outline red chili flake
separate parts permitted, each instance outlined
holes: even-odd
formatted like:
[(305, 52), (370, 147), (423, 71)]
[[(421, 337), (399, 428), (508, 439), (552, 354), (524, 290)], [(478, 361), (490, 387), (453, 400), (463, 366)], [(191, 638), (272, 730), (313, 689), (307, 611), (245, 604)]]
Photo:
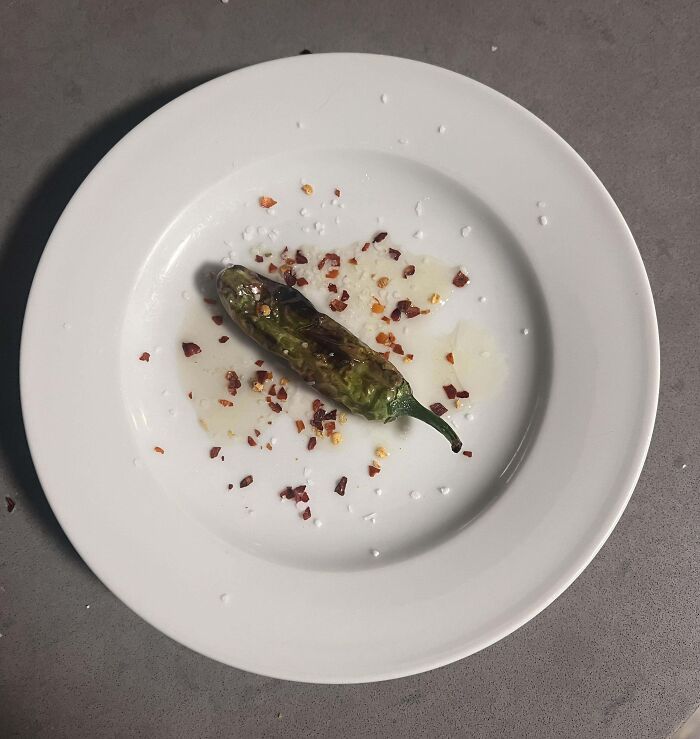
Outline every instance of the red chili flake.
[(234, 485), (230, 483), (227, 485), (227, 489), (230, 490), (232, 490), (234, 486), (232, 486)]
[(12, 512), (16, 506), (16, 504), (14, 500), (10, 497), (5, 495), (5, 499), (8, 513), (12, 513)]
[(336, 197), (340, 197), (341, 195), (341, 191), (339, 188), (335, 188), (334, 193)]
[(263, 256), (259, 255), (256, 255), (255, 257), (255, 261), (258, 263), (262, 263), (264, 261)]
[(300, 251), (302, 250), (296, 250), (295, 260), (297, 264), (307, 264), (308, 262), (308, 258)]
[(277, 396), (276, 385), (274, 384), (269, 388), (268, 393), (268, 397), (271, 396)]
[(400, 320), (401, 312), (399, 308), (395, 308), (390, 314), (391, 320), (395, 321), (399, 321)]
[(221, 447), (212, 447), (209, 452), (209, 455), (211, 459), (215, 459), (219, 454), (221, 450)]
[(273, 448), (271, 443), (269, 442), (264, 446), (270, 451), (272, 451)]
[(463, 450), (463, 455), (469, 458), (471, 458), (473, 455), (472, 451), (466, 450), (464, 452)]
[(158, 446), (155, 446), (153, 450), (155, 452), (162, 455), (165, 453), (164, 449)]
[(201, 348), (197, 344), (190, 342), (182, 342), (182, 348), (184, 353), (186, 357), (190, 357), (196, 354), (201, 353)]
[(337, 293), (337, 286), (334, 284), (329, 282), (328, 287), (329, 292)]
[(271, 263), (268, 266), (268, 272), (272, 274), (278, 270), (278, 268), (275, 264)]
[(261, 384), (272, 378), (272, 373), (265, 370), (258, 370), (254, 372), (255, 376), (256, 382), (261, 383)]
[(396, 337), (393, 333), (389, 332), (388, 334), (382, 331), (377, 334), (375, 338), (376, 342), (382, 345), (387, 346), (392, 346), (395, 342)]
[(443, 415), (447, 412), (447, 408), (439, 402), (435, 402), (429, 406), (432, 412), (439, 416)]
[(291, 486), (287, 486), (280, 494), (280, 498), (292, 499), (294, 497), (294, 493), (292, 488)]
[(345, 492), (346, 492), (347, 478), (348, 477), (344, 476), (339, 479), (336, 485), (334, 491), (341, 496), (344, 496)]
[(286, 389), (282, 386), (277, 393), (277, 398), (282, 401), (283, 401), (287, 400), (288, 396)]
[(462, 391), (457, 392), (456, 397), (459, 398), (465, 399), (470, 397), (470, 396), (469, 392), (465, 390)]
[(400, 355), (404, 355), (404, 350), (400, 344), (396, 343), (397, 344), (394, 344), (392, 348), (394, 352)]
[(206, 297), (203, 299), (206, 304), (213, 305), (217, 304), (218, 301), (215, 299)]
[(368, 468), (370, 478), (371, 477), (373, 477), (380, 473), (381, 469), (373, 465), (369, 465)]
[(229, 339), (230, 337), (224, 335), (219, 338), (219, 343), (226, 343)]
[(253, 476), (251, 475), (247, 475), (247, 476), (243, 478), (240, 482), (240, 488), (244, 488), (250, 485), (253, 481)]
[(457, 398), (457, 391), (454, 385), (450, 384), (442, 387), (450, 401), (451, 400)]
[(379, 232), (373, 239), (373, 243), (379, 243), (381, 242), (387, 237), (388, 233), (386, 232)]
[(297, 280), (296, 276), (292, 270), (289, 270), (284, 273), (284, 280), (286, 284), (290, 287), (292, 287), (296, 284)]
[(370, 248), (370, 244), (371, 243), (367, 242), (362, 246), (361, 250), (362, 252), (366, 252)]
[(411, 301), (407, 299), (402, 300), (398, 301), (396, 306), (399, 311), (403, 313), (407, 313), (406, 312), (411, 306)]
[(329, 436), (335, 431), (336, 425), (334, 421), (330, 421), (326, 423), (325, 424), (325, 431), (327, 436)]
[(258, 429), (254, 429), (254, 433), (256, 437), (258, 437), (262, 434), (261, 433)]
[(381, 355), (385, 360), (389, 360), (390, 355), (390, 351), (388, 351), (380, 353)]
[(337, 418), (337, 409), (333, 409), (333, 410), (327, 412), (324, 416), (324, 420), (331, 420), (335, 421)]
[(308, 520), (311, 516), (311, 512), (310, 507), (307, 506), (303, 512), (302, 515), (303, 520)]
[(230, 370), (225, 373), (225, 378), (227, 381), (227, 387), (229, 394), (235, 396), (238, 390), (242, 384), (237, 374), (234, 370)]
[(410, 306), (406, 311), (406, 317), (410, 319), (420, 315), (420, 309), (416, 306)]
[(416, 270), (415, 265), (407, 265), (404, 269), (402, 275), (403, 273), (403, 278), (406, 279), (411, 276), (414, 275)]
[(218, 403), (224, 407), (232, 407), (234, 403), (226, 399), (220, 399), (219, 398)]
[(249, 446), (253, 447), (257, 446), (257, 443), (253, 437), (249, 436), (247, 438), (247, 442)]
[(297, 279), (297, 287), (301, 287), (305, 286), (309, 284), (309, 282), (306, 278), (302, 277)]
[(288, 251), (288, 246), (285, 246), (282, 250), (280, 254), (283, 258), (285, 256)]
[(381, 319), (384, 322), (388, 324), (392, 323), (391, 322), (390, 318), (386, 316), (382, 316)]
[(334, 253), (326, 253), (323, 258), (319, 262), (317, 266), (319, 270), (322, 270), (327, 262), (332, 266), (340, 266), (341, 261), (340, 256)]
[(311, 426), (318, 429), (318, 430), (322, 430), (322, 424), (325, 418), (325, 414), (322, 408), (319, 408), (314, 414), (312, 419), (310, 422)]
[(337, 269), (331, 269), (333, 270), (329, 270), (326, 274), (325, 277), (329, 279), (332, 279), (336, 278), (339, 274), (339, 270)]
[(149, 362), (150, 358), (150, 353), (146, 352), (144, 352), (139, 356), (139, 360), (142, 361)]
[(189, 392), (188, 393), (188, 398), (191, 399), (192, 399), (193, 395), (191, 391)]
[(275, 402), (268, 401), (268, 404), (271, 410), (276, 413), (280, 413), (282, 410), (282, 408), (280, 404)]
[(411, 353), (407, 354), (406, 353), (406, 358), (410, 360), (411, 362), (414, 358), (414, 355)]
[(337, 299), (333, 299), (329, 305), (332, 311), (336, 312), (340, 312), (344, 311), (347, 307), (347, 303)]
[(323, 405), (323, 401), (317, 398), (313, 400), (312, 405), (312, 411), (315, 412)]
[(213, 315), (212, 318), (213, 322), (217, 325), (222, 325), (222, 324), (224, 320), (223, 316), (219, 315)]
[(259, 359), (254, 362), (254, 364), (259, 367), (260, 367), (264, 364), (264, 360), (260, 359)]
[(388, 253), (391, 259), (395, 260), (393, 261), (398, 261), (402, 253), (398, 250), (393, 248), (389, 248)]
[(260, 206), (266, 209), (270, 208), (277, 204), (277, 201), (272, 198), (268, 196), (263, 196), (259, 198), (259, 202)]
[(469, 281), (469, 277), (460, 270), (456, 274), (452, 281), (453, 285), (459, 288), (464, 287)]
[(293, 488), (293, 493), (294, 499), (296, 503), (303, 502), (308, 502), (309, 497), (306, 491), (306, 485), (301, 485)]
[(307, 450), (311, 451), (315, 448), (317, 441), (316, 437), (310, 437), (308, 442), (307, 445)]
[(341, 294), (340, 299), (341, 301), (346, 302), (349, 300), (350, 294), (344, 289)]
[(452, 365), (455, 363), (454, 356), (452, 352), (451, 352), (445, 355), (445, 357), (446, 361)]
[(295, 421), (297, 432), (300, 433), (305, 429), (305, 425), (303, 421), (304, 420), (297, 420)]
[(357, 259), (353, 257), (348, 260), (348, 264), (349, 263), (353, 265), (357, 265), (358, 263)]

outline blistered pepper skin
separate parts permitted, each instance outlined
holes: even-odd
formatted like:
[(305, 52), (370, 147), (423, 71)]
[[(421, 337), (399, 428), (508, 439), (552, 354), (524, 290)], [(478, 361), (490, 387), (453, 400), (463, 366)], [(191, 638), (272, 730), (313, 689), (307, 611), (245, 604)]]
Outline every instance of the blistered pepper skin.
[(350, 411), (371, 420), (390, 422), (403, 415), (413, 416), (433, 426), (447, 438), (455, 452), (461, 450), (461, 442), (452, 428), (443, 420), (415, 400), (409, 384), (392, 364), (329, 316), (317, 311), (311, 302), (295, 288), (279, 283), (240, 265), (233, 265), (221, 271), (217, 279), (218, 295), (227, 313), (236, 325), (257, 344), (283, 359), (308, 383), (313, 385), (318, 392), (343, 405)]

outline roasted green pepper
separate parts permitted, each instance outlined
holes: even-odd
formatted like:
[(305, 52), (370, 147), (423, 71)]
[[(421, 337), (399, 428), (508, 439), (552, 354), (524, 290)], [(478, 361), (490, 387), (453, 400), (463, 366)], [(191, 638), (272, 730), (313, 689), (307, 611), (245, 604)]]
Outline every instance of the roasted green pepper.
[(347, 409), (370, 420), (392, 421), (403, 415), (412, 416), (429, 424), (449, 439), (453, 452), (458, 452), (462, 445), (456, 433), (444, 420), (422, 405), (414, 398), (409, 384), (393, 365), (330, 317), (317, 311), (309, 300), (293, 287), (278, 283), (240, 265), (235, 265), (222, 270), (218, 275), (217, 288), (220, 299), (229, 316), (243, 332), (261, 346), (287, 361), (305, 381), (336, 402), (343, 404)]

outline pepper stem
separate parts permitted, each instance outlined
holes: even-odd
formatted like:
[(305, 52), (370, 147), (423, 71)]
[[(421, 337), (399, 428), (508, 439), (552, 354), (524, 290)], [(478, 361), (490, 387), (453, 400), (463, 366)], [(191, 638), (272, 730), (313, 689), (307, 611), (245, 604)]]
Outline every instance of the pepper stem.
[(450, 426), (444, 420), (427, 408), (422, 405), (411, 395), (404, 404), (405, 414), (425, 422), (438, 431), (450, 441), (452, 451), (456, 453), (461, 450), (462, 443), (454, 429)]

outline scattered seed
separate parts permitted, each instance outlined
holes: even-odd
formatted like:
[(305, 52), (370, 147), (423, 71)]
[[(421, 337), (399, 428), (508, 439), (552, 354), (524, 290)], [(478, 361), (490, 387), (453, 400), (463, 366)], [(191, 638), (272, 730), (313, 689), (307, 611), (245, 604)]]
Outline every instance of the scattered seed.
[(342, 443), (342, 436), (340, 432), (336, 431), (334, 431), (331, 435), (331, 440), (332, 444), (337, 446), (338, 445)]

